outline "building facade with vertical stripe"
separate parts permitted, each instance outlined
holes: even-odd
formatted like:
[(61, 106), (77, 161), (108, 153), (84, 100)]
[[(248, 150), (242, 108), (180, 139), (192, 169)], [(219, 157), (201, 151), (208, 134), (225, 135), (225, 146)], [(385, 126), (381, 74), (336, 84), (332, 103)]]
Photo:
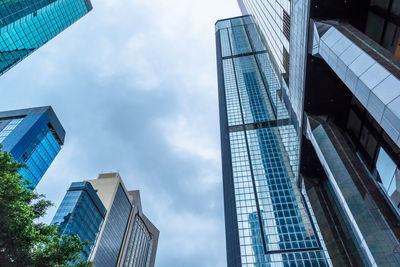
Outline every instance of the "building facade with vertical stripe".
[(243, 13), (252, 17), (259, 29), (280, 84), (279, 98), (283, 101), (295, 130), (297, 141), (296, 162), (298, 167), (296, 177), (298, 187), (308, 198), (333, 266), (400, 266), (400, 260), (400, 74), (400, 0), (309, 1), (305, 0), (291, 1), (237, 0)]
[(271, 60), (271, 55), (260, 36), (259, 29), (251, 15), (217, 21), (216, 25), (217, 55), (223, 174), (227, 254), (228, 266), (298, 266), (330, 266), (330, 260), (306, 195), (297, 187), (298, 175), (298, 141), (295, 128), (292, 124), (287, 110), (280, 97), (281, 91), (281, 82)]

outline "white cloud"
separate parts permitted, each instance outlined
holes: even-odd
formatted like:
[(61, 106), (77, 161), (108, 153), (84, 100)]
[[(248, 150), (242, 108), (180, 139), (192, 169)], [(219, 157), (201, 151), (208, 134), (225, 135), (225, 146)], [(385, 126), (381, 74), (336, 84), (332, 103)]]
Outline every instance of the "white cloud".
[(196, 124), (196, 118), (188, 118), (183, 115), (179, 115), (175, 118), (171, 118), (167, 120), (163, 120), (159, 122), (160, 126), (160, 131), (164, 132), (164, 136), (173, 149), (179, 154), (183, 156), (187, 154), (191, 156), (198, 157), (205, 160), (219, 161), (219, 151), (215, 144), (219, 143), (210, 138), (216, 137), (207, 133), (208, 129), (202, 129), (200, 125)]

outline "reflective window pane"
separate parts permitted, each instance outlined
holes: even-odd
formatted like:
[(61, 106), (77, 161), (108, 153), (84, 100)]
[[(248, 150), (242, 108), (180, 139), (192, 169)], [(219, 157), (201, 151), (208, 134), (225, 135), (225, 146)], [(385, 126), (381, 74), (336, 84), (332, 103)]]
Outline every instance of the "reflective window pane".
[[(395, 174), (396, 166), (396, 165), (383, 148), (380, 148), (380, 149), (376, 165), (376, 168), (380, 176), (383, 185), (386, 190), (390, 190), (389, 189), (391, 185)], [(393, 187), (391, 187), (392, 193), (393, 191)]]

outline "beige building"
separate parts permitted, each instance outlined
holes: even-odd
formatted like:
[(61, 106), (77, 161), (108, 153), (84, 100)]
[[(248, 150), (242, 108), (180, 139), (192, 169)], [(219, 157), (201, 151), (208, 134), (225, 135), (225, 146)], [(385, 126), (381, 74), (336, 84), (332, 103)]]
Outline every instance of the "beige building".
[(94, 267), (114, 266), (123, 267), (153, 267), (154, 265), (158, 241), (159, 231), (147, 218), (142, 212), (139, 191), (128, 191), (125, 187), (119, 174), (117, 173), (105, 173), (99, 175), (97, 179), (93, 180), (87, 180), (94, 188), (107, 211), (103, 224), (101, 228), (90, 258), (94, 263)]

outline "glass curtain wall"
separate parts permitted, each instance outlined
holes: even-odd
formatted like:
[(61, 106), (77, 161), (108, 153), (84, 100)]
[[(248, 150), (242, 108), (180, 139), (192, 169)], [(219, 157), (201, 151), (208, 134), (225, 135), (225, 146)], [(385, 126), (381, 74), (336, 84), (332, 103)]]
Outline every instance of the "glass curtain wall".
[(51, 39), (87, 13), (89, 10), (85, 0), (9, 0), (0, 2), (0, 76), (14, 65)]
[[(89, 258), (101, 228), (106, 211), (100, 200), (96, 195), (95, 191), (88, 182), (81, 182), (77, 183), (73, 183), (67, 192), (54, 217), (51, 224), (56, 224), (60, 226), (60, 234), (75, 235), (79, 236), (82, 241), (89, 241), (89, 244), (86, 245), (80, 255), (80, 256), (83, 261), (87, 261)], [(91, 195), (85, 190), (91, 190)], [(96, 205), (95, 201), (97, 201), (97, 205)], [(76, 189), (77, 186), (79, 190)]]
[[(259, 36), (257, 27), (250, 16), (219, 21), (216, 26), (220, 52), (218, 62), (222, 68), (219, 79), (223, 81), (223, 88), (219, 87), (225, 100), (220, 108), (226, 110), (227, 118), (227, 135), (230, 155), (222, 155), (231, 159), (232, 177), (224, 176), (224, 183), (228, 184), (232, 178), (237, 220), (236, 231), (227, 231), (227, 235), (232, 234), (239, 235), (240, 259), (242, 266), (298, 266), (329, 266), (330, 262), (319, 232), (307, 203), (296, 184), (298, 172), (298, 141), (295, 128), (290, 122), (288, 113), (280, 97), (281, 86), (278, 76), (275, 72), (269, 55)], [(221, 129), (222, 139), (226, 129)], [(227, 246), (229, 251), (231, 245), (228, 241)], [(225, 122), (221, 122), (222, 128)]]
[(14, 130), (23, 119), (24, 118), (17, 118), (19, 119), (14, 119), (9, 122), (0, 132), (0, 143)]
[(61, 148), (48, 126), (46, 126), (39, 134), (36, 139), (22, 156), (20, 160), (27, 167), (20, 170), (20, 174), (22, 174), (26, 180), (30, 182), (33, 187), (36, 187), (40, 180), (51, 164), (61, 149)]
[(290, 23), (290, 0), (271, 0), (267, 1), (251, 0), (239, 0), (238, 2), (244, 6), (249, 14), (253, 15), (266, 41), (268, 49), (275, 60), (278, 67), (278, 71), (281, 73), (288, 73), (289, 71)]
[(400, 58), (400, 0), (371, 0), (369, 5), (369, 9), (365, 29), (365, 33), (372, 39), (394, 54), (398, 58)]

